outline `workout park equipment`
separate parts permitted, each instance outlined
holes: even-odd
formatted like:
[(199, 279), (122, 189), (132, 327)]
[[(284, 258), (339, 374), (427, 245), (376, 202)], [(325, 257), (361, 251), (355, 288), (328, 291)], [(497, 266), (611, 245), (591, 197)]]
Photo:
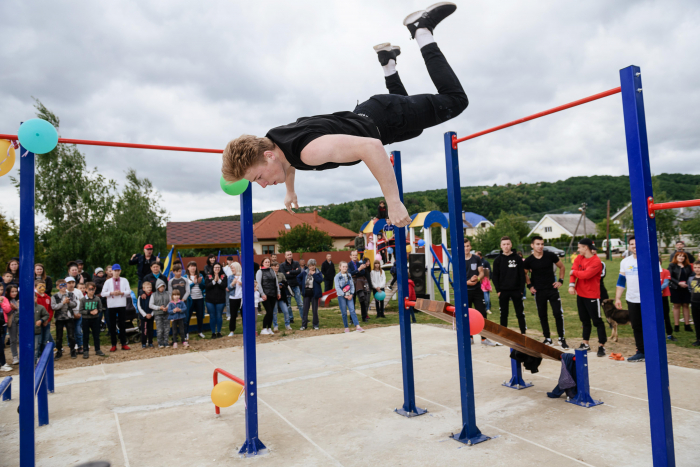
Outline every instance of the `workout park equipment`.
[[(637, 251), (642, 309), (653, 462), (656, 467), (675, 465), (668, 368), (658, 265), (659, 259), (654, 211), (686, 206), (700, 206), (700, 200), (655, 204), (653, 197), (640, 67), (630, 66), (619, 71), (621, 86), (607, 91), (460, 138), (451, 130), (444, 135), (446, 169), (452, 245), (455, 316), (459, 362), (462, 427), (454, 437), (458, 441), (472, 445), (489, 440), (476, 426), (475, 404), (463, 240), (458, 144), (477, 137), (619, 93), (622, 100)], [(253, 289), (253, 250), (252, 187), (249, 183), (240, 196), (242, 248), (241, 254), (244, 279), (243, 308), (244, 372), (246, 439), (239, 453), (243, 456), (252, 457), (264, 452), (265, 446), (258, 436), (258, 419), (255, 333), (256, 319)], [(44, 151), (47, 147), (32, 142), (34, 136), (30, 136), (26, 142), (20, 137), (20, 361), (34, 361), (33, 295), (34, 235), (35, 230), (34, 201), (35, 151)], [(20, 467), (35, 466), (34, 394), (37, 384), (32, 365), (20, 365)], [(409, 417), (423, 415), (427, 410), (416, 407), (414, 379), (410, 315), (404, 306), (399, 306), (404, 401), (397, 413)], [(222, 154), (223, 150), (55, 138), (58, 143)], [(398, 247), (396, 254), (398, 277), (398, 303), (405, 305), (408, 285), (406, 249)], [(400, 152), (394, 151), (394, 167), (401, 199), (403, 195)], [(405, 229), (395, 229), (396, 244), (405, 245)], [(49, 133), (48, 138), (53, 138), (51, 130), (45, 127), (36, 135), (43, 144), (42, 131)], [(18, 135), (0, 134), (0, 139), (18, 141)]]

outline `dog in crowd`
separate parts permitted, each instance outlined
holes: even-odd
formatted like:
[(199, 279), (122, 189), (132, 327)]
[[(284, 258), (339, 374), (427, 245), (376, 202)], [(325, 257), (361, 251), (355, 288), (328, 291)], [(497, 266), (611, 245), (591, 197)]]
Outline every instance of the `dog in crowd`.
[(628, 310), (622, 309), (617, 309), (614, 304), (614, 300), (608, 299), (602, 300), (602, 307), (607, 320), (612, 330), (610, 340), (618, 342), (618, 334), (617, 329), (618, 325), (625, 325), (630, 324), (629, 314)]

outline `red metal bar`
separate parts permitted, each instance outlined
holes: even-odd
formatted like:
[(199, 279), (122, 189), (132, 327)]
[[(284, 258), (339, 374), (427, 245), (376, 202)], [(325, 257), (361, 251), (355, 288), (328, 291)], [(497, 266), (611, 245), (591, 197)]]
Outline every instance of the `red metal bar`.
[[(407, 298), (405, 301), (405, 306), (408, 307), (413, 307), (417, 304), (416, 303), (415, 301), (409, 301)], [(447, 305), (445, 311), (454, 313), (455, 311), (455, 307), (452, 305)]]
[(509, 127), (513, 126), (551, 114), (593, 101), (616, 94), (621, 92), (621, 86), (601, 93), (597, 94), (563, 105), (541, 112), (507, 123), (485, 130), (460, 138), (453, 138), (453, 149), (457, 149), (457, 144), (464, 141), (468, 140)]
[(648, 213), (650, 218), (655, 218), (655, 211), (660, 210), (664, 210), (677, 208), (688, 207), (700, 206), (700, 199), (696, 200), (681, 201), (661, 203), (654, 203), (653, 197), (649, 197), (647, 201), (648, 207)]
[[(219, 368), (215, 368), (213, 375), (213, 382), (215, 387), (218, 383), (218, 375), (219, 373), (240, 384), (245, 388), (245, 382), (239, 378), (226, 371)], [(215, 412), (218, 416), (220, 413), (220, 408), (215, 405)]]
[[(216, 149), (211, 149), (155, 145), (151, 145), (131, 143), (110, 142), (102, 141), (83, 140), (64, 138), (59, 138), (58, 143), (71, 144), (118, 147), (146, 149), (176, 151), (188, 152), (209, 153), (221, 154), (224, 150)], [(17, 135), (0, 134), (0, 139), (18, 140)]]

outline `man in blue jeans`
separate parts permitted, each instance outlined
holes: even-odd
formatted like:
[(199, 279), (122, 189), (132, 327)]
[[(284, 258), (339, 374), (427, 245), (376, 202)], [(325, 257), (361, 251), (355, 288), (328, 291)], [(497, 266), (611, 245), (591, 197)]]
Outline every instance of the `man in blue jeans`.
[(294, 323), (291, 301), (291, 295), (293, 295), (297, 305), (300, 318), (302, 320), (302, 309), (303, 301), (297, 280), (297, 276), (301, 273), (301, 268), (298, 262), (293, 260), (293, 255), (291, 251), (285, 251), (285, 261), (281, 264), (279, 269), (283, 273), (292, 292), (292, 294), (288, 294), (287, 297), (288, 306), (290, 314), (290, 323)]

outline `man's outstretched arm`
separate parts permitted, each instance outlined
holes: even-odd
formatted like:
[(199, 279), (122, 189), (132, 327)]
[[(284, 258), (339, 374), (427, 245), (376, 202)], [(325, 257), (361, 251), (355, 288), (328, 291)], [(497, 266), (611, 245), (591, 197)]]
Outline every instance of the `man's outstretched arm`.
[(399, 227), (403, 227), (409, 224), (411, 220), (406, 209), (400, 200), (393, 168), (380, 140), (372, 138), (347, 135), (324, 135), (311, 142), (302, 150), (301, 158), (304, 163), (313, 166), (317, 166), (327, 162), (344, 163), (362, 160), (368, 167), (379, 184), (388, 205), (389, 216), (393, 224)]
[(287, 193), (285, 197), (284, 202), (285, 206), (289, 213), (293, 214), (294, 213), (292, 209), (298, 209), (298, 204), (294, 186), (295, 184), (295, 175), (296, 169), (293, 167), (289, 167), (288, 171), (286, 176), (285, 183), (287, 189)]

